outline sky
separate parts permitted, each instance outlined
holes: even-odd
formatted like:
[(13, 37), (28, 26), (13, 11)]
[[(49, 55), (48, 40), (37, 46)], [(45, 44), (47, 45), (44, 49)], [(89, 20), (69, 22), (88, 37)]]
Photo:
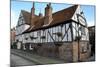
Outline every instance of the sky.
[[(31, 11), (32, 6), (33, 2), (29, 1), (11, 1), (11, 28), (15, 27), (17, 24), (18, 18), (20, 14), (21, 10), (25, 10), (29, 12)], [(92, 26), (95, 25), (95, 6), (91, 5), (93, 6), (87, 5), (81, 5), (81, 10), (83, 11), (87, 21), (88, 25), (88, 26)], [(53, 11), (53, 13), (61, 10), (69, 7), (73, 5), (70, 4), (62, 3), (53, 3), (51, 4)], [(37, 2), (35, 2), (35, 14), (37, 15), (41, 12), (44, 16), (45, 10), (44, 12), (46, 5), (49, 3), (41, 2), (43, 3)]]

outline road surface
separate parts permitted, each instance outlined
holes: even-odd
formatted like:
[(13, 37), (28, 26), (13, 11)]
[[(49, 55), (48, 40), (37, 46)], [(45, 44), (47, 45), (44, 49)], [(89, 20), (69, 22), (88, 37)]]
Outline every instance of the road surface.
[(35, 65), (35, 63), (28, 60), (19, 56), (12, 54), (11, 55), (11, 67), (24, 66), (28, 65), (26, 66), (30, 65), (28, 66), (32, 65)]

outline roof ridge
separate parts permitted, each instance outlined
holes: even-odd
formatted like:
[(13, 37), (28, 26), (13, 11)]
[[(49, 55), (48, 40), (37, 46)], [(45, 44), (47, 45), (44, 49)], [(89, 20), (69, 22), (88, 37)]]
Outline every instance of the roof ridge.
[(57, 13), (61, 12), (65, 10), (67, 10), (71, 8), (78, 7), (78, 5), (74, 5), (66, 8), (53, 13), (52, 15), (56, 14)]

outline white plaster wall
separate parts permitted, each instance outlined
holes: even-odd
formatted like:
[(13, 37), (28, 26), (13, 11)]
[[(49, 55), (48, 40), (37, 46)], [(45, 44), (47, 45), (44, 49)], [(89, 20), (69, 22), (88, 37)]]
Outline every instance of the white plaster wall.
[[(71, 36), (70, 27), (67, 33), (68, 33), (68, 41), (71, 41)], [(67, 34), (66, 34), (63, 40), (63, 41), (67, 41)], [(69, 26), (68, 22), (66, 25), (66, 26), (66, 32)], [(63, 36), (65, 33), (65, 29), (64, 30), (65, 27), (62, 29), (64, 29), (63, 32), (64, 32)]]
[(80, 6), (77, 7), (79, 8), (77, 8), (75, 13), (74, 14), (72, 18), (74, 21), (77, 21), (77, 15), (75, 14), (80, 14), (81, 8), (80, 10)]
[[(68, 32), (68, 41), (72, 41), (71, 33), (72, 35), (71, 30), (71, 29), (69, 29)], [(67, 38), (67, 35), (66, 36)]]
[(73, 38), (75, 41), (75, 37), (78, 36), (78, 28), (76, 24), (76, 27), (74, 22), (73, 24), (73, 28), (72, 26), (73, 30)]
[(85, 35), (82, 35), (82, 39), (80, 40), (85, 40), (89, 41), (89, 35), (88, 30), (89, 29), (85, 28)]
[(19, 41), (17, 44), (17, 49), (21, 49), (21, 43)]
[(30, 33), (25, 33), (24, 36), (24, 41), (23, 39), (23, 42), (26, 43), (28, 42), (29, 41), (25, 39), (26, 38), (28, 38), (28, 34)]
[(33, 50), (32, 45), (31, 43), (29, 46), (30, 51), (31, 50)]
[[(73, 20), (77, 22), (78, 22), (77, 13), (78, 14), (79, 14), (82, 12), (81, 7), (82, 6), (78, 6), (78, 9), (77, 7), (76, 11), (73, 16), (72, 19)], [(78, 23), (84, 24), (82, 25), (86, 25), (86, 24), (85, 20), (82, 18), (83, 17), (86, 18), (84, 16), (84, 14), (81, 14), (81, 15), (82, 17), (80, 17), (79, 18), (83, 21), (85, 22), (78, 21), (80, 22)], [(84, 12), (84, 11), (83, 10), (83, 12)]]
[(29, 25), (25, 24), (24, 25), (18, 26), (16, 29), (16, 35), (21, 34), (30, 27)]
[[(81, 35), (82, 37), (81, 40), (89, 40), (89, 34), (88, 34), (88, 29), (85, 27), (85, 35)], [(76, 28), (76, 30), (73, 28), (73, 39), (75, 39), (75, 36), (78, 36), (78, 32), (76, 32), (76, 30), (78, 31), (78, 26), (77, 25), (75, 26), (75, 23), (72, 23), (73, 26)], [(79, 34), (81, 34), (81, 31), (79, 31)]]
[[(48, 32), (48, 42), (51, 42), (51, 38)], [(50, 29), (47, 30), (50, 32)]]

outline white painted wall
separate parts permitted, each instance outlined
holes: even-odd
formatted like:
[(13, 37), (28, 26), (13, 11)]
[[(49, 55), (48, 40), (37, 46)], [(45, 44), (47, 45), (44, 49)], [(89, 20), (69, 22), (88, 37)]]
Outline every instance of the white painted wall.
[[(89, 33), (88, 33), (88, 28), (85, 27), (84, 29), (85, 29), (85, 35), (82, 34), (82, 36), (81, 33), (82, 31), (79, 31), (79, 35), (81, 35), (82, 38), (81, 38), (81, 40), (89, 40)], [(78, 36), (78, 25), (73, 22), (72, 24), (73, 25), (73, 38), (75, 40), (75, 37)], [(75, 28), (77, 29), (75, 30)], [(75, 26), (76, 25), (76, 26)], [(77, 31), (76, 31), (77, 30)]]
[[(58, 37), (60, 42), (61, 41), (61, 38), (59, 38), (57, 35), (54, 35), (53, 33), (56, 33), (56, 32), (61, 32), (60, 30), (58, 31), (58, 28), (61, 29), (61, 26), (57, 26), (57, 27), (50, 28), (45, 30), (43, 34), (43, 30), (39, 30), (39, 31), (34, 31), (35, 32), (25, 33), (26, 34), (20, 35), (15, 38), (20, 40), (19, 41), (22, 41), (23, 43), (43, 43), (43, 42), (54, 42), (50, 36), (48, 32), (49, 29), (49, 31), (54, 40), (56, 40), (56, 42), (58, 42)], [(67, 36), (67, 34), (65, 36), (62, 41), (71, 41), (72, 40), (72, 37), (71, 37), (71, 29), (69, 28), (68, 32), (67, 32), (68, 33), (68, 36)], [(86, 34), (85, 36), (84, 35), (82, 35), (82, 38), (81, 38), (82, 40), (88, 40), (88, 31), (87, 28), (85, 28)], [(64, 36), (65, 33), (65, 25), (66, 25), (66, 31), (68, 28), (69, 27), (69, 23), (67, 23), (67, 24), (63, 25), (63, 27), (62, 27), (62, 33), (63, 35), (62, 36)], [(78, 36), (78, 32), (76, 32), (76, 30), (73, 28), (73, 38), (75, 39), (75, 36)], [(78, 31), (78, 28), (77, 25), (75, 26), (75, 23), (72, 23), (73, 26), (75, 27), (77, 30)], [(44, 36), (44, 35), (46, 36), (46, 39), (43, 40), (43, 39), (41, 39), (41, 36)], [(37, 39), (31, 39), (30, 36), (37, 37)], [(81, 31), (80, 31), (80, 34), (81, 34)], [(68, 37), (68, 40), (67, 40), (67, 37)], [(25, 38), (28, 38), (27, 40)], [(54, 30), (52, 31), (52, 30)], [(40, 34), (42, 34), (40, 35)], [(45, 34), (46, 34), (46, 35)], [(55, 36), (56, 36), (56, 37)]]
[[(70, 27), (67, 33), (68, 33), (68, 41), (71, 41), (71, 32)], [(66, 24), (66, 28), (65, 27), (64, 25), (63, 29), (63, 37), (65, 33), (65, 29), (67, 30), (69, 26), (69, 23)], [(63, 40), (63, 41), (67, 41), (67, 34), (66, 34)]]
[(22, 37), (23, 39), (22, 35), (18, 35), (20, 36), (16, 36), (16, 40), (21, 41), (23, 40)]
[(30, 27), (30, 25), (24, 24), (23, 25), (16, 27), (16, 35), (21, 34)]
[(73, 16), (72, 19), (77, 22), (77, 14), (80, 14), (81, 8), (80, 10), (80, 6), (78, 6), (78, 9), (77, 7), (76, 11)]
[(31, 26), (24, 23), (26, 23), (22, 13), (21, 12), (17, 23), (16, 31), (16, 35), (21, 34), (27, 29)]
[[(34, 31), (29, 33), (25, 33), (23, 36), (23, 43), (38, 43), (51, 42), (55, 42), (52, 40), (54, 39), (57, 43), (58, 42), (62, 40), (62, 41), (69, 41), (73, 40), (71, 38), (71, 31), (69, 27), (68, 33), (67, 31), (68, 35), (68, 40), (67, 39), (67, 33), (65, 36), (63, 39), (63, 40), (62, 39), (63, 36), (64, 36), (65, 32), (65, 25), (66, 25), (66, 31), (68, 29), (69, 25), (68, 23), (64, 25), (63, 24), (62, 30), (62, 37), (59, 37), (55, 34), (52, 33), (54, 33), (61, 32), (61, 26), (53, 27), (54, 28), (45, 29), (44, 31), (42, 30)], [(30, 36), (37, 37), (37, 39), (31, 39)], [(46, 38), (45, 39), (41, 39), (41, 36), (45, 36)], [(52, 36), (54, 38), (52, 39), (51, 37)], [(28, 38), (26, 41), (25, 38)], [(51, 33), (49, 34), (48, 31)], [(50, 36), (50, 34), (51, 34), (51, 36)], [(58, 38), (59, 38), (59, 39), (58, 40)]]
[(86, 27), (85, 30), (86, 34), (85, 32), (86, 35), (82, 35), (82, 39), (80, 40), (85, 40), (89, 41), (89, 36), (88, 29)]
[[(52, 42), (52, 40), (48, 32), (47, 36), (48, 34), (48, 42)], [(52, 30), (48, 29), (49, 32)], [(51, 34), (51, 33), (50, 32), (50, 34)]]
[(21, 49), (21, 43), (19, 41), (17, 44), (17, 49)]
[[(85, 22), (85, 19), (81, 18), (84, 17), (85, 18), (85, 16), (84, 16), (84, 11), (81, 10), (81, 8), (80, 8), (81, 6), (78, 6), (78, 8), (76, 10), (72, 18), (72, 20), (74, 20), (74, 21), (78, 22), (78, 19), (79, 19), (79, 23), (81, 23), (82, 25), (86, 25), (87, 23)], [(77, 14), (82, 15), (77, 18)], [(83, 14), (80, 13), (83, 12)], [(81, 17), (81, 16), (83, 16)]]

